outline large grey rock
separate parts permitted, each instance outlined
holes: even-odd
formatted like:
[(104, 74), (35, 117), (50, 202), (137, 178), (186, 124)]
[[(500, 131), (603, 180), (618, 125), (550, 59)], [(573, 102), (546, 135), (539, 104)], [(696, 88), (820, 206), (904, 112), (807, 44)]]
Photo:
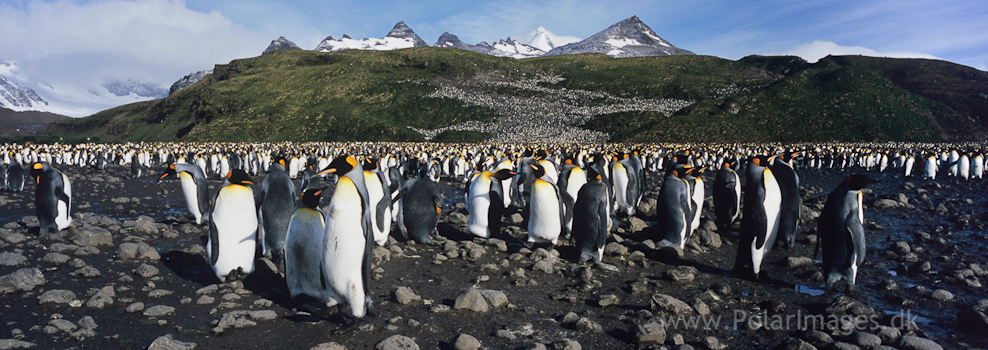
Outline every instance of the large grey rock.
[(385, 339), (375, 345), (375, 349), (380, 350), (418, 350), (419, 346), (415, 343), (414, 339), (405, 336), (399, 335), (393, 335)]
[(778, 350), (817, 350), (817, 347), (810, 344), (800, 339), (794, 338), (789, 338), (784, 342), (777, 347)]
[(147, 317), (159, 317), (171, 314), (175, 312), (175, 307), (164, 305), (156, 305), (151, 307), (144, 310), (143, 315)]
[(39, 304), (46, 304), (50, 303), (57, 304), (67, 304), (76, 299), (76, 294), (69, 290), (64, 290), (56, 289), (54, 290), (49, 290), (44, 293), (38, 297)]
[(860, 331), (854, 331), (843, 339), (847, 342), (865, 348), (881, 345), (882, 341), (880, 337), (874, 334), (869, 333)]
[(482, 294), (477, 290), (471, 287), (461, 293), (456, 299), (454, 305), (454, 309), (466, 309), (477, 312), (487, 312), (490, 308)]
[(36, 347), (37, 344), (15, 339), (0, 339), (0, 350), (15, 349), (25, 349), (32, 348)]
[(491, 307), (496, 308), (501, 307), (508, 304), (508, 299), (505, 293), (501, 291), (493, 290), (479, 290), (478, 292), (481, 294)]
[(98, 227), (90, 226), (86, 226), (84, 229), (78, 230), (76, 235), (72, 237), (73, 243), (80, 246), (100, 247), (101, 246), (113, 246), (113, 241), (112, 234), (106, 230)]
[(2, 252), (0, 255), (0, 266), (16, 266), (21, 264), (27, 261), (27, 257), (21, 254), (13, 252)]
[(0, 295), (31, 290), (45, 283), (45, 278), (40, 269), (34, 267), (29, 268), (22, 268), (8, 275), (0, 276)]
[(159, 269), (151, 265), (146, 264), (142, 264), (136, 269), (134, 271), (135, 274), (141, 277), (148, 278), (156, 276), (160, 273)]
[(603, 329), (601, 325), (586, 317), (582, 317), (575, 322), (575, 328), (580, 331), (588, 333), (603, 333)]
[(330, 342), (328, 343), (323, 343), (319, 344), (314, 347), (313, 347), (308, 350), (346, 350), (345, 346), (335, 342)]
[(161, 336), (154, 340), (147, 350), (191, 350), (195, 348), (197, 344), (190, 342), (184, 342), (173, 339), (171, 334), (164, 335), (166, 336)]
[(898, 344), (898, 348), (901, 350), (941, 350), (944, 348), (933, 341), (929, 339), (906, 335), (901, 337)]
[(138, 233), (149, 234), (154, 234), (158, 233), (158, 228), (153, 219), (147, 216), (138, 217), (134, 226), (133, 225), (133, 230)]
[(460, 333), (453, 341), (453, 348), (456, 350), (475, 350), (480, 349), (482, 345), (479, 340), (472, 336), (464, 333)]
[(98, 291), (87, 301), (85, 305), (91, 308), (102, 309), (114, 303), (113, 297), (115, 296), (114, 286), (105, 286)]

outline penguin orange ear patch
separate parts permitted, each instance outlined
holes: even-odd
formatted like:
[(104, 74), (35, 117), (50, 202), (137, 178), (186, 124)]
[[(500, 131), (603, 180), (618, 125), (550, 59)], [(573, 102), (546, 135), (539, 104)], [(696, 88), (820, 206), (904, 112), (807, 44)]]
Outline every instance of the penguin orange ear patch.
[(35, 163), (33, 166), (33, 168), (39, 170), (43, 168), (43, 165), (40, 163)]

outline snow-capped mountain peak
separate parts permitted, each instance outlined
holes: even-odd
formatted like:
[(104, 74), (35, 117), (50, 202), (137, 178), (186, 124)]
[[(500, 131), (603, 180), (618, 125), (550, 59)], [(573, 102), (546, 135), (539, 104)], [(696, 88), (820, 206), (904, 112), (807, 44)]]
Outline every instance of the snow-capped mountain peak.
[(676, 47), (660, 37), (636, 16), (632, 16), (615, 24), (600, 32), (582, 41), (552, 49), (547, 55), (579, 54), (584, 53), (603, 53), (613, 57), (631, 57), (677, 55), (690, 55), (694, 53)]
[(532, 31), (513, 36), (520, 42), (543, 51), (547, 52), (556, 47), (580, 41), (580, 38), (571, 36), (559, 36), (549, 31), (542, 26), (539, 26), (538, 28)]
[(337, 40), (330, 36), (323, 40), (315, 49), (315, 51), (326, 52), (335, 52), (349, 49), (372, 50), (392, 50), (413, 47), (425, 47), (429, 45), (423, 40), (409, 27), (403, 21), (397, 23), (385, 38), (366, 38), (359, 40), (353, 39), (346, 35), (342, 38)]
[(18, 71), (18, 67), (15, 62), (0, 60), (0, 107), (4, 107), (17, 110), (36, 109), (41, 106), (47, 106), (48, 102), (41, 97), (31, 88), (22, 86), (16, 82), (14, 77)]

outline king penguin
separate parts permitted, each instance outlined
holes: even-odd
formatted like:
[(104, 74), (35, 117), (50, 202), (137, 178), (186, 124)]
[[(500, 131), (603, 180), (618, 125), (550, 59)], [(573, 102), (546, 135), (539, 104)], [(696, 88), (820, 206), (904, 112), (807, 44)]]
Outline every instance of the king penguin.
[(611, 177), (616, 203), (616, 213), (622, 213), (627, 216), (631, 216), (635, 214), (635, 202), (638, 192), (638, 186), (637, 171), (633, 169), (629, 169), (627, 162), (616, 157), (612, 159), (611, 170)]
[(15, 159), (11, 161), (8, 167), (7, 172), (8, 190), (12, 192), (18, 192), (22, 191), (24, 186), (25, 180), (25, 176), (23, 168), (20, 162)]
[(862, 190), (865, 186), (877, 182), (862, 175), (856, 174), (848, 177), (829, 195), (819, 218), (818, 229), (820, 236), (814, 251), (814, 257), (822, 245), (823, 251), (823, 274), (826, 278), (826, 292), (831, 291), (835, 283), (841, 279), (845, 279), (847, 283), (846, 288), (847, 293), (853, 291), (858, 267), (865, 261), (866, 243), (863, 226), (863, 220)]
[(793, 168), (791, 162), (794, 157), (798, 156), (802, 152), (787, 152), (775, 158), (770, 166), (772, 172), (778, 183), (782, 198), (780, 206), (778, 235), (779, 241), (784, 247), (793, 248), (799, 221), (799, 210), (802, 200), (799, 189), (799, 177)]
[[(326, 169), (322, 170), (318, 175), (329, 174), (339, 175), (326, 215), (325, 232), (321, 243), (324, 253), (322, 263), (322, 270), (327, 288), (324, 303), (328, 308), (341, 303), (347, 303), (354, 317), (361, 318), (366, 314), (371, 304), (369, 284), (372, 258), (373, 234), (369, 206), (369, 199), (361, 166), (353, 156), (340, 155), (333, 160)], [(310, 242), (317, 245), (321, 242)]]
[(430, 176), (428, 164), (422, 162), (418, 168), (419, 176), (408, 180), (399, 194), (401, 201), (399, 209), (397, 226), (404, 239), (411, 239), (420, 244), (433, 244), (430, 235), (436, 232), (438, 220), (442, 205), (442, 197), (439, 192), (437, 185)]
[(528, 242), (537, 243), (549, 243), (555, 245), (564, 228), (563, 221), (564, 210), (558, 187), (546, 173), (545, 168), (537, 163), (529, 164), (532, 170), (533, 179), (529, 203)]
[(70, 226), (72, 222), (71, 211), (71, 186), (69, 180), (66, 176), (55, 169), (47, 162), (37, 162), (32, 165), (30, 173), (37, 183), (35, 194), (36, 213), (39, 220), (41, 234), (52, 232), (57, 232)]
[(580, 187), (573, 210), (573, 228), (572, 235), (575, 241), (575, 246), (579, 254), (578, 263), (582, 264), (588, 261), (601, 262), (603, 251), (606, 242), (608, 231), (607, 223), (608, 217), (607, 189), (602, 180), (602, 176), (591, 168), (586, 173), (588, 181)]
[(722, 228), (730, 228), (740, 213), (741, 186), (741, 182), (735, 168), (737, 164), (736, 162), (725, 162), (718, 171), (717, 175), (714, 182), (713, 193), (714, 208), (718, 226)]
[(328, 299), (322, 271), (325, 235), (325, 215), (318, 207), (324, 188), (304, 190), (300, 200), (303, 205), (293, 212), (289, 225), (285, 245), (285, 276), (292, 300), (298, 301), (300, 296), (304, 295), (322, 302)]
[(284, 250), (288, 228), (292, 214), (296, 207), (294, 183), (289, 176), (285, 167), (286, 161), (282, 158), (271, 165), (267, 174), (261, 184), (257, 205), (257, 212), (259, 223), (259, 238), (262, 244), (262, 255), (271, 257), (276, 266), (280, 266), (284, 259)]
[(686, 168), (676, 168), (670, 165), (667, 169), (663, 184), (660, 190), (656, 211), (658, 221), (661, 225), (662, 244), (676, 246), (682, 249), (692, 231), (691, 200), (689, 184), (685, 179)]
[(690, 218), (691, 222), (689, 226), (690, 229), (689, 236), (699, 227), (702, 211), (705, 201), (705, 186), (701, 176), (706, 167), (701, 167), (699, 168), (693, 167), (685, 170), (685, 179), (689, 185), (690, 201)]
[(579, 191), (588, 180), (588, 174), (580, 166), (576, 164), (573, 158), (567, 158), (562, 165), (562, 170), (557, 183), (564, 205), (564, 220), (565, 232), (572, 232), (574, 216), (574, 208), (575, 202), (578, 198)]
[(207, 193), (207, 187), (205, 175), (201, 169), (196, 165), (180, 163), (174, 163), (169, 165), (164, 174), (159, 177), (159, 181), (167, 176), (176, 175), (179, 177), (183, 195), (186, 201), (188, 211), (194, 218), (197, 225), (208, 220), (209, 206), (209, 199)]
[(500, 169), (493, 173), (489, 171), (484, 171), (474, 178), (470, 185), (467, 199), (469, 206), (469, 217), (467, 227), (469, 232), (479, 237), (486, 238), (494, 237), (500, 234), (501, 219), (505, 210), (503, 203), (506, 194), (501, 184), (503, 180), (509, 179), (518, 174), (510, 169)]
[(207, 240), (207, 253), (216, 276), (222, 281), (240, 279), (253, 271), (257, 239), (258, 222), (253, 191), (248, 185), (254, 184), (247, 173), (239, 169), (234, 169), (227, 173), (224, 184), (215, 195), (209, 222), (209, 232)]
[(778, 183), (772, 171), (768, 167), (774, 157), (758, 156), (751, 159), (747, 166), (745, 183), (744, 202), (738, 250), (734, 268), (735, 272), (749, 275), (755, 279), (759, 278), (761, 263), (774, 244), (778, 232), (779, 214), (782, 198)]
[(374, 240), (377, 245), (383, 246), (387, 243), (392, 224), (391, 206), (392, 202), (387, 180), (384, 174), (379, 168), (380, 160), (375, 156), (367, 158), (362, 166), (364, 170), (363, 173), (368, 193), (373, 227)]

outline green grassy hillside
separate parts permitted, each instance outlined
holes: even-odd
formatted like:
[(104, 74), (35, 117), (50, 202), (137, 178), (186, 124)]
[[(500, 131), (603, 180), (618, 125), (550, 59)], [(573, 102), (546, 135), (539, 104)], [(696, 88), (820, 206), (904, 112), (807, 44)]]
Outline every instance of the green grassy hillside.
[[(218, 66), (208, 78), (165, 99), (122, 106), (84, 118), (54, 121), (46, 135), (111, 141), (359, 141), (422, 141), (424, 136), (408, 128), (435, 129), (470, 121), (489, 122), (499, 117), (495, 109), (468, 104), (455, 99), (426, 97), (440, 86), (457, 86), (460, 81), (483, 79), (500, 82), (518, 82), (548, 76), (564, 78), (540, 82), (543, 91), (501, 85), (471, 89), (479, 94), (553, 100), (548, 91), (588, 90), (628, 99), (676, 99), (694, 102), (670, 116), (655, 112), (622, 112), (596, 116), (583, 127), (611, 134), (611, 141), (856, 141), (889, 140), (914, 141), (985, 140), (988, 103), (983, 97), (988, 81), (984, 72), (947, 62), (856, 57), (828, 57), (813, 65), (794, 57), (749, 57), (736, 61), (703, 56), (678, 56), (616, 59), (603, 55), (556, 56), (521, 60), (499, 58), (462, 50), (442, 48), (415, 48), (387, 52), (353, 51), (322, 53), (300, 50), (275, 52)], [(478, 141), (490, 136), (481, 132), (448, 130), (436, 136), (436, 142)], [(606, 98), (579, 102), (588, 105), (612, 103)]]

